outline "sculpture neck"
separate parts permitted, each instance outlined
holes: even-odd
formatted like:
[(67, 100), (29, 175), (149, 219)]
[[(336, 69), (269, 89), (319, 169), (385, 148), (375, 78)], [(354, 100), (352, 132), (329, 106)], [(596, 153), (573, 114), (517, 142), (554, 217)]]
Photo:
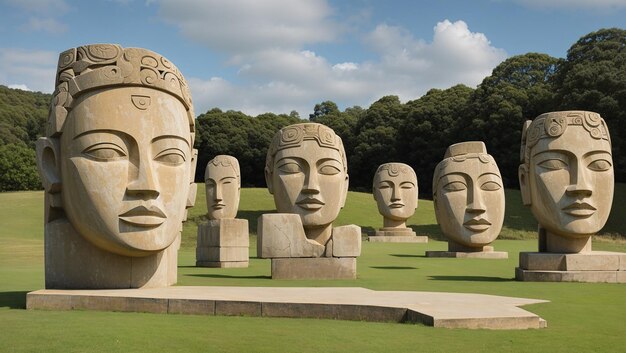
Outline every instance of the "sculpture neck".
[(385, 217), (384, 220), (384, 225), (383, 223), (384, 228), (406, 228), (406, 220), (396, 220), (390, 219)]
[(586, 235), (578, 237), (565, 237), (551, 232), (540, 226), (538, 232), (538, 238), (539, 252), (558, 253), (580, 253), (592, 251), (592, 244), (591, 235)]
[(321, 245), (325, 246), (328, 241), (332, 235), (332, 223), (327, 225), (318, 227), (305, 227), (304, 230), (307, 238), (315, 241)]

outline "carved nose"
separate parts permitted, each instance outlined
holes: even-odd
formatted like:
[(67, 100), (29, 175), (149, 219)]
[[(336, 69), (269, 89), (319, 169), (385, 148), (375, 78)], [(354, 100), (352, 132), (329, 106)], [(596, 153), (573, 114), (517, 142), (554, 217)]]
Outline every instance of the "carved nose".
[(474, 187), (470, 189), (469, 188), (467, 212), (472, 213), (476, 213), (480, 214), (486, 212), (486, 206), (485, 206), (481, 191), (476, 187)]
[(214, 194), (214, 199), (215, 201), (219, 201), (223, 200), (223, 197), (221, 188), (219, 185), (215, 185)]
[(153, 174), (152, 166), (149, 162), (141, 161), (136, 169), (136, 175), (127, 186), (126, 194), (137, 197), (141, 197), (144, 199), (156, 199), (160, 194), (158, 190), (158, 186)]
[(566, 194), (571, 196), (575, 196), (590, 197), (592, 194), (592, 187), (588, 177), (585, 171), (585, 167), (577, 164), (576, 169), (572, 174), (572, 178), (571, 183), (566, 189)]
[(315, 171), (311, 170), (310, 172), (305, 175), (305, 179), (302, 192), (304, 193), (311, 194), (318, 194), (320, 191), (317, 173)]
[(400, 189), (398, 186), (393, 186), (392, 189), (391, 201), (397, 201), (401, 200), (401, 196)]

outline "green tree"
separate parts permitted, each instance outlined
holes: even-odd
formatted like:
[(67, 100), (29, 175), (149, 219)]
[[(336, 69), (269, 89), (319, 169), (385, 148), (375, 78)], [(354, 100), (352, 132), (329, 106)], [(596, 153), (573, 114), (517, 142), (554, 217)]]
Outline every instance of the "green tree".
[(525, 120), (534, 118), (542, 113), (554, 110), (555, 106), (554, 97), (553, 78), (557, 69), (558, 59), (545, 54), (532, 53), (511, 57), (500, 64), (494, 69), (491, 75), (484, 79), (471, 96), (462, 118), (457, 124), (456, 141), (478, 140), (484, 141), (490, 154), (495, 158), (507, 187), (518, 186), (517, 173), (519, 162), (519, 148), (521, 137), (521, 129)]
[(335, 102), (329, 101), (325, 101), (315, 105), (313, 113), (309, 115), (309, 120), (313, 122), (317, 122), (317, 119), (327, 115), (337, 115), (341, 112)]
[(623, 126), (626, 122), (626, 30), (615, 28), (597, 30), (586, 35), (572, 45), (568, 51), (566, 60), (561, 63), (556, 79), (556, 87), (558, 106), (559, 110), (587, 110), (599, 113), (606, 120), (611, 136), (616, 180), (622, 182), (626, 181), (626, 144), (626, 130)]
[(0, 191), (38, 190), (42, 188), (36, 165), (36, 156), (34, 150), (21, 143), (15, 144), (8, 144), (0, 146)]

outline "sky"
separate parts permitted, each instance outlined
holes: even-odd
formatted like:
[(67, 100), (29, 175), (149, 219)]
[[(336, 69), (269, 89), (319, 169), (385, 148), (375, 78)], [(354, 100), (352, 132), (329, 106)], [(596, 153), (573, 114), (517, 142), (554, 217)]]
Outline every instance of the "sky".
[(98, 43), (117, 43), (125, 47), (142, 47), (163, 55), (176, 65), (186, 78), (191, 89), (196, 115), (213, 108), (238, 110), (253, 116), (266, 112), (289, 113), (295, 109), (303, 118), (312, 112), (315, 104), (328, 100), (335, 101), (341, 110), (357, 105), (364, 108), (385, 95), (397, 95), (404, 102), (418, 98), (432, 88), (444, 89), (461, 83), (475, 88), (501, 62), (512, 56), (533, 52), (538, 52), (561, 58), (566, 57), (568, 48), (584, 35), (602, 28), (617, 27), (626, 29), (626, 0), (342, 0), (99, 0), (85, 1), (63, 0), (0, 0), (0, 84), (15, 88), (51, 93), (54, 89), (55, 73), (59, 53), (75, 46)]

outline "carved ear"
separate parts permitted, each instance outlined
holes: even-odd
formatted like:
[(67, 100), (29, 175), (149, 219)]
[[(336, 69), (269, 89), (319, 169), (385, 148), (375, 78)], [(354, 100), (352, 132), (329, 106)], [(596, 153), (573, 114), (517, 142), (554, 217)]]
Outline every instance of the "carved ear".
[(531, 204), (530, 188), (528, 184), (528, 169), (526, 165), (523, 164), (518, 167), (518, 175), (522, 200), (524, 206), (530, 206)]
[(37, 164), (39, 173), (42, 180), (42, 183), (46, 192), (51, 194), (55, 194), (61, 191), (60, 167), (58, 139), (54, 139), (45, 137), (40, 137), (36, 143)]
[(270, 194), (274, 194), (273, 193), (272, 174), (271, 173), (267, 167), (264, 170), (265, 178), (267, 187)]
[(346, 177), (343, 190), (342, 191), (342, 196), (340, 200), (340, 203), (342, 209), (345, 205), (349, 184), (349, 176), (350, 175), (346, 174)]

